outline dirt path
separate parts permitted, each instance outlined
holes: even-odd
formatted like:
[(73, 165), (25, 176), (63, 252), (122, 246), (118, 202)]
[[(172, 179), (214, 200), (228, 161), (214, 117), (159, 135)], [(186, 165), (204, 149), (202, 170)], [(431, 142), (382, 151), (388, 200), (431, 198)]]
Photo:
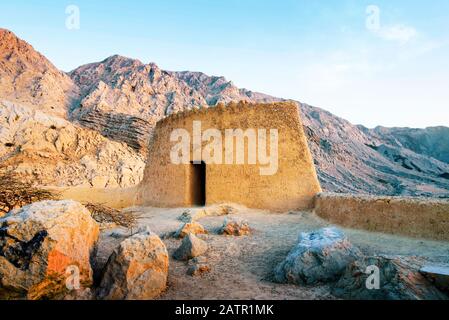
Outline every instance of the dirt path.
[[(234, 237), (218, 235), (216, 231), (222, 224), (225, 217), (204, 217), (198, 221), (208, 230), (210, 234), (199, 236), (210, 245), (206, 256), (212, 268), (211, 272), (199, 277), (192, 277), (186, 274), (187, 264), (170, 258), (169, 282), (167, 290), (159, 299), (335, 299), (329, 293), (329, 287), (325, 285), (310, 287), (278, 284), (271, 282), (271, 273), (275, 266), (285, 257), (296, 242), (300, 232), (315, 230), (330, 225), (309, 212), (294, 212), (287, 214), (274, 214), (258, 210), (247, 209), (234, 216), (246, 219), (254, 230), (250, 236)], [(449, 262), (449, 243), (413, 239), (389, 235), (347, 229), (343, 229), (350, 240), (367, 254), (412, 255), (425, 257), (431, 261)], [(139, 216), (139, 225), (147, 226), (160, 235), (177, 230), (183, 223), (177, 219), (186, 209), (133, 208)], [(115, 229), (102, 232), (98, 254), (100, 261), (105, 262), (115, 246), (119, 244), (130, 231), (122, 229)], [(163, 240), (170, 254), (180, 245), (181, 240), (169, 238)]]

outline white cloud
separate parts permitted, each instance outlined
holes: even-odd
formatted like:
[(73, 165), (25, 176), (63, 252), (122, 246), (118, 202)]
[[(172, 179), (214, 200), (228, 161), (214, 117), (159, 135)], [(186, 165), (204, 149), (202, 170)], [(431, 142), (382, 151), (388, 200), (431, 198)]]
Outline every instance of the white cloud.
[(372, 32), (385, 40), (398, 42), (401, 44), (405, 44), (417, 36), (417, 30), (411, 26), (399, 25), (395, 25), (389, 26), (382, 27)]

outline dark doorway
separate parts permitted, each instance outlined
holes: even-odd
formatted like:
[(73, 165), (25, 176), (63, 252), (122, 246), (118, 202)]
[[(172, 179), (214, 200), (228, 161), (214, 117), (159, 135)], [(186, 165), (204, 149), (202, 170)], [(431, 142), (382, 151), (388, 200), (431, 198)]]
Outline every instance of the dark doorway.
[(206, 202), (206, 164), (202, 161), (199, 163), (191, 162), (191, 183), (190, 187), (192, 204), (196, 206), (205, 206)]

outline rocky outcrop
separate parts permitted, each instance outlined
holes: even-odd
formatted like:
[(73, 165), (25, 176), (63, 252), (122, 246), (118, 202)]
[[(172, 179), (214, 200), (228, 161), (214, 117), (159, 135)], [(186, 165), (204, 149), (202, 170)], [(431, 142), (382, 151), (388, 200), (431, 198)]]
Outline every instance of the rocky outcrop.
[(115, 300), (141, 300), (152, 299), (156, 297), (166, 288), (169, 262), (167, 250), (160, 238), (149, 230), (145, 230), (140, 232), (125, 240), (116, 248), (107, 262), (101, 282), (98, 295), (100, 299)]
[(0, 296), (7, 297), (25, 297), (29, 299), (51, 298), (66, 293), (67, 289), (66, 283), (70, 275), (79, 276), (79, 282), (82, 287), (90, 286), (92, 282), (92, 271), (90, 263), (90, 258), (99, 235), (99, 228), (96, 222), (92, 219), (88, 210), (79, 203), (72, 201), (42, 201), (12, 211), (0, 220)]
[(0, 101), (0, 142), (0, 158), (1, 162), (0, 171), (5, 172), (13, 172), (24, 181), (40, 185), (59, 186), (81, 186), (102, 188), (107, 187), (127, 187), (137, 184), (142, 179), (144, 167), (144, 156), (139, 154), (123, 143), (114, 142), (107, 139), (97, 132), (79, 127), (64, 119), (46, 114), (33, 108), (4, 101)]
[(177, 231), (176, 231), (174, 236), (177, 238), (183, 238), (190, 234), (198, 235), (199, 234), (207, 234), (207, 232), (202, 225), (196, 222), (189, 222), (191, 223), (186, 223)]
[(315, 232), (307, 233), (302, 233), (299, 238), (298, 243), (290, 252), (284, 261), (277, 266), (274, 272), (274, 276), (275, 280), (281, 283), (305, 284), (309, 285), (335, 281), (342, 275), (348, 265), (362, 256), (361, 252), (351, 244), (340, 230), (336, 228), (324, 228)]
[(192, 234), (188, 234), (183, 240), (179, 248), (174, 252), (173, 257), (177, 260), (185, 261), (202, 255), (207, 251), (208, 247), (207, 243), (199, 238)]
[(368, 257), (356, 261), (350, 264), (346, 270), (343, 276), (336, 284), (332, 292), (336, 296), (348, 299), (375, 300), (436, 300), (448, 298), (429, 282), (419, 271), (422, 261), (415, 258), (391, 257), (378, 256), (376, 257)]
[(83, 113), (75, 120), (85, 127), (99, 132), (104, 136), (116, 141), (123, 142), (129, 146), (136, 150), (146, 150), (150, 138), (151, 130), (154, 126), (154, 124), (137, 117), (119, 113), (104, 112), (94, 109), (89, 112)]
[(226, 218), (224, 221), (223, 225), (221, 228), (219, 233), (221, 234), (235, 236), (240, 236), (247, 235), (251, 233), (251, 230), (247, 221), (243, 219), (233, 218)]

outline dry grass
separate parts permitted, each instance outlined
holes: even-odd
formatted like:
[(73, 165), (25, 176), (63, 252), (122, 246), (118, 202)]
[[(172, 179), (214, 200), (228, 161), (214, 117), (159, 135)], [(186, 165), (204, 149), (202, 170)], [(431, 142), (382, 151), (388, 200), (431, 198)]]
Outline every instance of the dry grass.
[(128, 211), (124, 212), (101, 204), (87, 203), (82, 204), (91, 212), (93, 219), (99, 223), (113, 223), (119, 226), (131, 229), (137, 225), (137, 221), (136, 217), (133, 213)]
[(57, 192), (51, 191), (38, 187), (33, 186), (31, 183), (22, 182), (19, 177), (12, 174), (4, 173), (0, 173), (0, 216), (7, 213), (13, 209), (19, 208), (32, 203), (44, 200), (54, 200), (58, 199), (59, 195)]

